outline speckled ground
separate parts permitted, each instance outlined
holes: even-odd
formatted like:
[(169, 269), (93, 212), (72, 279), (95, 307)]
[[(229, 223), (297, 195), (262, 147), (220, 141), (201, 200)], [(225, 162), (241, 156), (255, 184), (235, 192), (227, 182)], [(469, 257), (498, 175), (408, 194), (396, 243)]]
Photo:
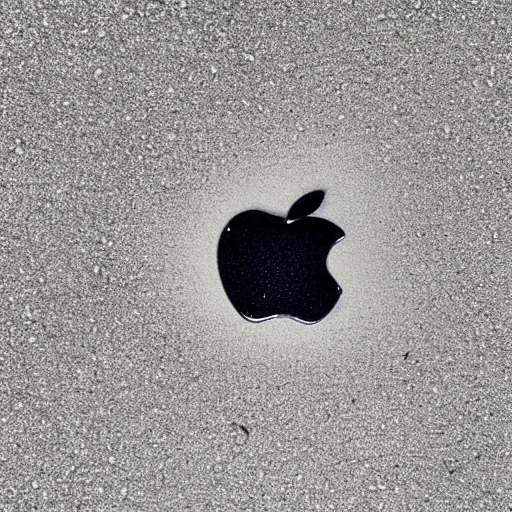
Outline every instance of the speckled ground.
[[(511, 174), (512, 7), (507, 1), (469, 0), (254, 2), (214, 1), (95, 2), (6, 0), (0, 10), (0, 464), (0, 511), (7, 511), (379, 511), (512, 511)], [(253, 325), (238, 316), (223, 293), (214, 256), (220, 231), (232, 215), (252, 206), (283, 215), (300, 195), (320, 186), (328, 193), (318, 214), (339, 224), (348, 236), (330, 252), (329, 268), (345, 291), (340, 305), (322, 322), (311, 327), (284, 319)]]

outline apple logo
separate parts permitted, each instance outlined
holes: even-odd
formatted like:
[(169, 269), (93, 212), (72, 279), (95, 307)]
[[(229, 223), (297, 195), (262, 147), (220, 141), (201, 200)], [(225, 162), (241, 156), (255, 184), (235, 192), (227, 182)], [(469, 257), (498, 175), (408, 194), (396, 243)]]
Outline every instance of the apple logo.
[(329, 250), (346, 235), (341, 228), (326, 219), (308, 216), (320, 207), (325, 195), (323, 191), (317, 190), (304, 195), (293, 204), (285, 218), (256, 210), (245, 211), (233, 217), (222, 231), (218, 246), (218, 268), (225, 292), (236, 310), (246, 319), (255, 323), (278, 317), (288, 317), (303, 323), (311, 324), (321, 321), (332, 309), (343, 292), (328, 270), (326, 262)]

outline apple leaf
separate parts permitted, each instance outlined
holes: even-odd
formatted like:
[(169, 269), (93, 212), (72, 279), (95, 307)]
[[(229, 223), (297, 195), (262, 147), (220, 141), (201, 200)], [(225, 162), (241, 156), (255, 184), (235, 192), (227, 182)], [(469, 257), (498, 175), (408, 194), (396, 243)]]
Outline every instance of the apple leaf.
[(306, 216), (312, 213), (318, 209), (322, 202), (325, 196), (325, 192), (321, 190), (316, 190), (306, 194), (300, 198), (293, 204), (288, 213), (287, 218), (287, 222), (289, 223)]

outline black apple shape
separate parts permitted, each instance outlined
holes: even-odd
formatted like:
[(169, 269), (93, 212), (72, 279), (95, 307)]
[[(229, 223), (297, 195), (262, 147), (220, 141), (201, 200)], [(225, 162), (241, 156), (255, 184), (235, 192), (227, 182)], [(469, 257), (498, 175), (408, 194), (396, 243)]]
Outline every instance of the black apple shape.
[(241, 213), (232, 218), (222, 232), (218, 247), (218, 264), (221, 280), (228, 297), (237, 311), (247, 320), (258, 322), (280, 316), (285, 316), (304, 323), (316, 323), (325, 317), (335, 305), (343, 292), (327, 269), (326, 261), (330, 249), (346, 235), (342, 229), (328, 220), (307, 216), (318, 208), (323, 200), (324, 192), (317, 190), (302, 197), (291, 207), (287, 219), (256, 210), (249, 210)]

